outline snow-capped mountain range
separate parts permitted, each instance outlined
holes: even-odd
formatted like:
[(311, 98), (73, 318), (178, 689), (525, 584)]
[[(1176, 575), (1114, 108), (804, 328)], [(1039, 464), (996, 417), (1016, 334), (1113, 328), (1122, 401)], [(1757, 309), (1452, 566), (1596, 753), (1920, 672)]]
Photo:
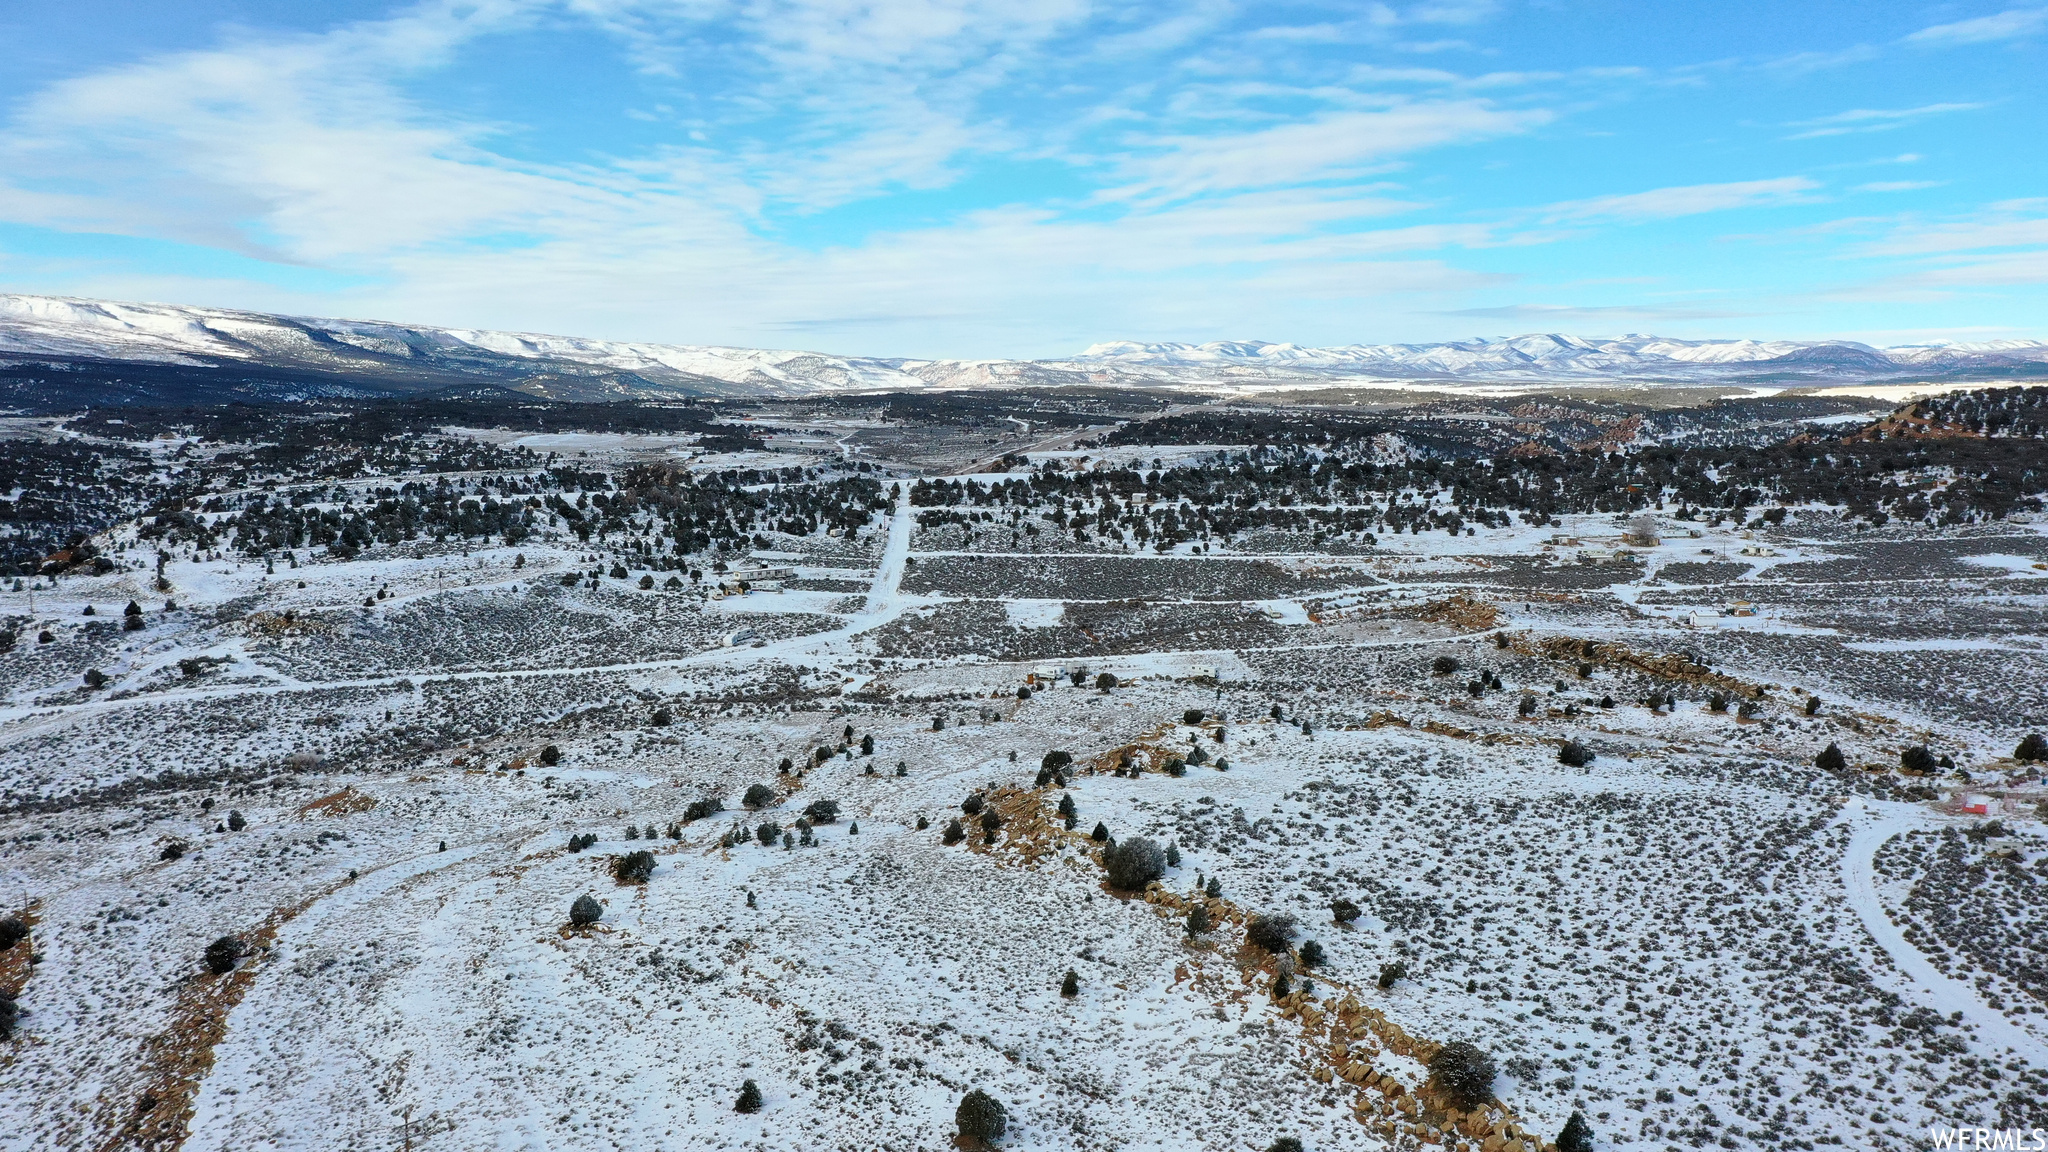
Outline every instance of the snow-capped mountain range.
[(309, 390), (415, 391), (465, 383), (486, 383), (568, 400), (687, 395), (770, 395), (1092, 384), (1155, 385), (1367, 384), (1374, 381), (1655, 384), (1750, 381), (1800, 384), (1984, 370), (2025, 375), (2048, 372), (2048, 342), (2014, 340), (1879, 348), (1851, 341), (1686, 340), (1639, 335), (1608, 339), (1545, 334), (1441, 343), (1315, 347), (1253, 341), (1095, 344), (1073, 357), (1045, 360), (929, 360), (829, 355), (815, 352), (609, 341), (549, 335), (284, 316), (225, 309), (0, 294), (0, 359), (19, 365), (127, 364), (196, 370), (288, 372)]

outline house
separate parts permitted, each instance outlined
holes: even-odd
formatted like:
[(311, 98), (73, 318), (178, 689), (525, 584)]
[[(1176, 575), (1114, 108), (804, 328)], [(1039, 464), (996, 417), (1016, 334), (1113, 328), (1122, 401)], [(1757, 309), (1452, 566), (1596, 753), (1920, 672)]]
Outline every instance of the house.
[(726, 579), (732, 581), (744, 581), (757, 589), (763, 581), (787, 581), (795, 578), (795, 567), (786, 565), (748, 565), (734, 568), (726, 574)]
[(1644, 512), (1633, 519), (1622, 536), (1622, 542), (1626, 545), (1634, 547), (1654, 547), (1661, 543), (1659, 527), (1655, 517)]

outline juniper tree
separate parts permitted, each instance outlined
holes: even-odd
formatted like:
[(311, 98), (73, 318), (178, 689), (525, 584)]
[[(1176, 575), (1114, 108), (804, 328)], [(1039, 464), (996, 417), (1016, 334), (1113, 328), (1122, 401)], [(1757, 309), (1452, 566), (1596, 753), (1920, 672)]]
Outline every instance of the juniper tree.
[(758, 1113), (763, 1106), (763, 1096), (754, 1079), (746, 1079), (743, 1083), (734, 1107), (736, 1112), (746, 1114)]
[(247, 827), (247, 821), (238, 810), (231, 810), (228, 814), (226, 825), (230, 831), (241, 831)]
[(1846, 769), (1846, 759), (1836, 743), (1831, 742), (1815, 757), (1815, 766), (1821, 770), (1832, 773), (1838, 773)]
[(232, 935), (224, 935), (211, 943), (205, 950), (204, 959), (209, 971), (216, 975), (223, 975), (233, 970), (237, 962), (245, 953), (245, 946), (242, 940)]
[(1254, 915), (1247, 923), (1246, 938), (1248, 943), (1272, 953), (1281, 953), (1287, 950), (1296, 929), (1296, 922), (1293, 916), (1282, 913)]
[(1276, 1139), (1265, 1152), (1304, 1152), (1304, 1146), (1301, 1140), (1292, 1136), (1283, 1136)]
[(1205, 903), (1197, 902), (1192, 904), (1185, 921), (1185, 932), (1191, 939), (1211, 930), (1211, 920)]
[(743, 796), (743, 804), (749, 809), (758, 809), (771, 806), (777, 803), (779, 798), (773, 788), (763, 783), (756, 783), (748, 788)]
[(1070, 793), (1063, 793), (1062, 797), (1057, 809), (1061, 816), (1070, 818), (1077, 815), (1077, 808)]
[(649, 880), (656, 866), (656, 859), (651, 851), (639, 850), (614, 859), (612, 868), (615, 879), (621, 883), (644, 884)]
[(1390, 989), (1393, 985), (1408, 976), (1406, 961), (1396, 960), (1389, 962), (1382, 963), (1376, 983), (1378, 988), (1383, 991)]
[(11, 915), (0, 919), (0, 952), (5, 952), (29, 936), (30, 928), (22, 917)]
[(782, 830), (778, 822), (771, 821), (762, 823), (756, 830), (756, 838), (762, 846), (771, 846), (781, 835)]
[(1170, 842), (1165, 851), (1165, 862), (1167, 867), (1178, 868), (1181, 863), (1181, 855), (1175, 842)]
[(1358, 919), (1362, 911), (1357, 904), (1347, 899), (1340, 898), (1332, 902), (1331, 906), (1334, 922), (1341, 924), (1346, 924)]
[(562, 755), (560, 750), (556, 745), (548, 744), (540, 751), (539, 760), (545, 766), (554, 766), (559, 763)]
[(1143, 836), (1134, 836), (1104, 849), (1104, 860), (1108, 881), (1113, 888), (1132, 891), (1143, 890), (1149, 883), (1160, 878), (1166, 864), (1165, 855), (1155, 842)]
[(836, 822), (840, 813), (840, 806), (837, 801), (829, 799), (820, 799), (809, 804), (804, 811), (811, 824), (828, 824)]
[(1577, 740), (1567, 740), (1559, 749), (1558, 762), (1573, 767), (1583, 767), (1593, 762), (1596, 755)]
[(603, 905), (595, 898), (588, 893), (578, 896), (571, 906), (570, 919), (572, 924), (579, 927), (586, 926), (600, 919), (603, 913)]
[(1307, 940), (1298, 949), (1299, 962), (1303, 968), (1319, 968), (1325, 966), (1326, 958), (1323, 948), (1315, 940)]
[(979, 818), (979, 823), (985, 834), (992, 837), (996, 831), (1002, 827), (1003, 822), (997, 811), (993, 807), (982, 809)]
[(1932, 774), (1937, 766), (1933, 756), (1925, 745), (1913, 745), (1902, 750), (1900, 758), (1901, 771), (1918, 774)]
[(1494, 1059), (1483, 1050), (1467, 1041), (1453, 1041), (1442, 1048), (1428, 1063), (1431, 1081), (1453, 1106), (1461, 1111), (1469, 1111), (1494, 1099), (1492, 1087), (1497, 1071)]
[(2037, 761), (2048, 758), (2048, 741), (2039, 733), (2030, 733), (2019, 742), (2013, 753), (2013, 758), (2025, 762)]
[(1005, 1108), (999, 1101), (981, 1089), (975, 1089), (965, 1094), (956, 1110), (956, 1122), (960, 1135), (970, 1140), (989, 1142), (999, 1139), (1007, 1131), (1007, 1117)]
[(865, 734), (862, 738), (860, 746), (862, 756), (873, 756), (875, 748), (875, 741), (872, 734)]
[(1091, 835), (1091, 839), (1098, 843), (1105, 843), (1109, 841), (1110, 837), (1110, 833), (1105, 823), (1099, 821)]
[(1440, 655), (1432, 661), (1432, 674), (1440, 676), (1450, 675), (1458, 671), (1461, 666), (1459, 659), (1449, 655)]
[(1575, 1110), (1570, 1116), (1554, 1143), (1558, 1152), (1594, 1152), (1593, 1134), (1589, 1126), (1580, 1112)]
[(1811, 717), (1817, 715), (1822, 705), (1822, 699), (1816, 695), (1812, 695), (1807, 698), (1804, 709), (1804, 715)]
[(1079, 988), (1078, 972), (1070, 968), (1066, 973), (1061, 985), (1060, 993), (1064, 997), (1072, 998), (1078, 995)]
[(1222, 887), (1218, 878), (1211, 875), (1204, 890), (1204, 894), (1211, 899), (1221, 898), (1222, 893)]
[(961, 821), (956, 818), (949, 821), (942, 834), (942, 842), (948, 846), (956, 844), (965, 838), (966, 833)]

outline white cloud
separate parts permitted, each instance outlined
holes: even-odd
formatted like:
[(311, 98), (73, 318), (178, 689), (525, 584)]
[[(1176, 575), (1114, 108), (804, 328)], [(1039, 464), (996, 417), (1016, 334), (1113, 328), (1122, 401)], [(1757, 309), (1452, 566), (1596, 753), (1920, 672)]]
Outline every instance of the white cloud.
[(1947, 181), (1878, 181), (1855, 186), (1854, 191), (1879, 193), (1911, 191), (1944, 186)]
[(1545, 327), (1591, 324), (1650, 322), (1738, 318), (1756, 314), (1751, 312), (1643, 305), (1583, 306), (1530, 304), (1517, 304), (1505, 306), (1446, 310), (1441, 315), (1462, 317), (1515, 320)]
[(1936, 103), (1908, 109), (1854, 109), (1810, 120), (1790, 122), (1785, 126), (1809, 129), (1785, 138), (1794, 140), (1890, 130), (1928, 117), (1954, 112), (1976, 110), (1986, 105), (1975, 103)]
[(1815, 202), (1810, 193), (1821, 186), (1806, 177), (1785, 177), (1765, 180), (1672, 187), (1554, 204), (1544, 211), (1553, 221), (1606, 220), (1629, 223), (1686, 216), (1725, 210)]
[(1481, 100), (1394, 102), (1379, 110), (1330, 112), (1308, 119), (1243, 133), (1206, 136), (1166, 135), (1139, 141), (1146, 154), (1131, 157), (1121, 165), (1127, 183), (1109, 194), (1118, 198), (1157, 197), (1178, 198), (1212, 191), (1264, 187), (1354, 176), (1399, 156), (1432, 147), (1521, 133), (1550, 122), (1555, 114), (1543, 109), (1507, 110)]
[(1992, 42), (2030, 36), (2048, 28), (2048, 8), (2012, 9), (1993, 15), (1927, 27), (1904, 38), (1905, 42), (1924, 45), (1945, 46)]

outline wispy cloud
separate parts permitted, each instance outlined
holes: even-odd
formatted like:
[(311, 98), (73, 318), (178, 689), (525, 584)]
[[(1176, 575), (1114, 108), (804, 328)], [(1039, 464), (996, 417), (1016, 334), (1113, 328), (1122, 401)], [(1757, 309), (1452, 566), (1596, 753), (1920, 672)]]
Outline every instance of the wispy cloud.
[(1507, 306), (1472, 308), (1441, 311), (1438, 315), (1475, 318), (1511, 320), (1549, 327), (1566, 327), (1572, 325), (1742, 318), (1756, 314), (1752, 312), (1638, 305), (1584, 306), (1536, 304), (1516, 304)]
[(1505, 109), (1481, 100), (1395, 101), (1378, 110), (1338, 111), (1255, 131), (1206, 136), (1174, 135), (1150, 137), (1137, 141), (1142, 151), (1119, 165), (1126, 182), (1105, 194), (1111, 198), (1178, 198), (1218, 190), (1268, 187), (1317, 180), (1353, 178), (1395, 158), (1433, 147), (1521, 133), (1554, 120), (1554, 113), (1543, 109)]
[(1878, 181), (1855, 186), (1854, 191), (1862, 192), (1883, 193), (1912, 191), (1945, 186), (1947, 181)]
[(1853, 109), (1809, 120), (1789, 122), (1786, 126), (1808, 129), (1785, 138), (1792, 140), (1891, 130), (1916, 121), (1943, 114), (1981, 109), (1986, 106), (1978, 103), (1938, 103), (1905, 109)]
[(1815, 202), (1811, 193), (1822, 186), (1809, 178), (1796, 176), (1753, 181), (1680, 186), (1552, 204), (1543, 213), (1551, 221), (1582, 221), (1607, 220), (1628, 223), (1688, 216), (1711, 212)]
[(1905, 42), (1918, 45), (1945, 46), (1983, 43), (2014, 39), (2035, 35), (2048, 28), (2048, 8), (2008, 9), (1998, 14), (1926, 27), (1903, 38)]

